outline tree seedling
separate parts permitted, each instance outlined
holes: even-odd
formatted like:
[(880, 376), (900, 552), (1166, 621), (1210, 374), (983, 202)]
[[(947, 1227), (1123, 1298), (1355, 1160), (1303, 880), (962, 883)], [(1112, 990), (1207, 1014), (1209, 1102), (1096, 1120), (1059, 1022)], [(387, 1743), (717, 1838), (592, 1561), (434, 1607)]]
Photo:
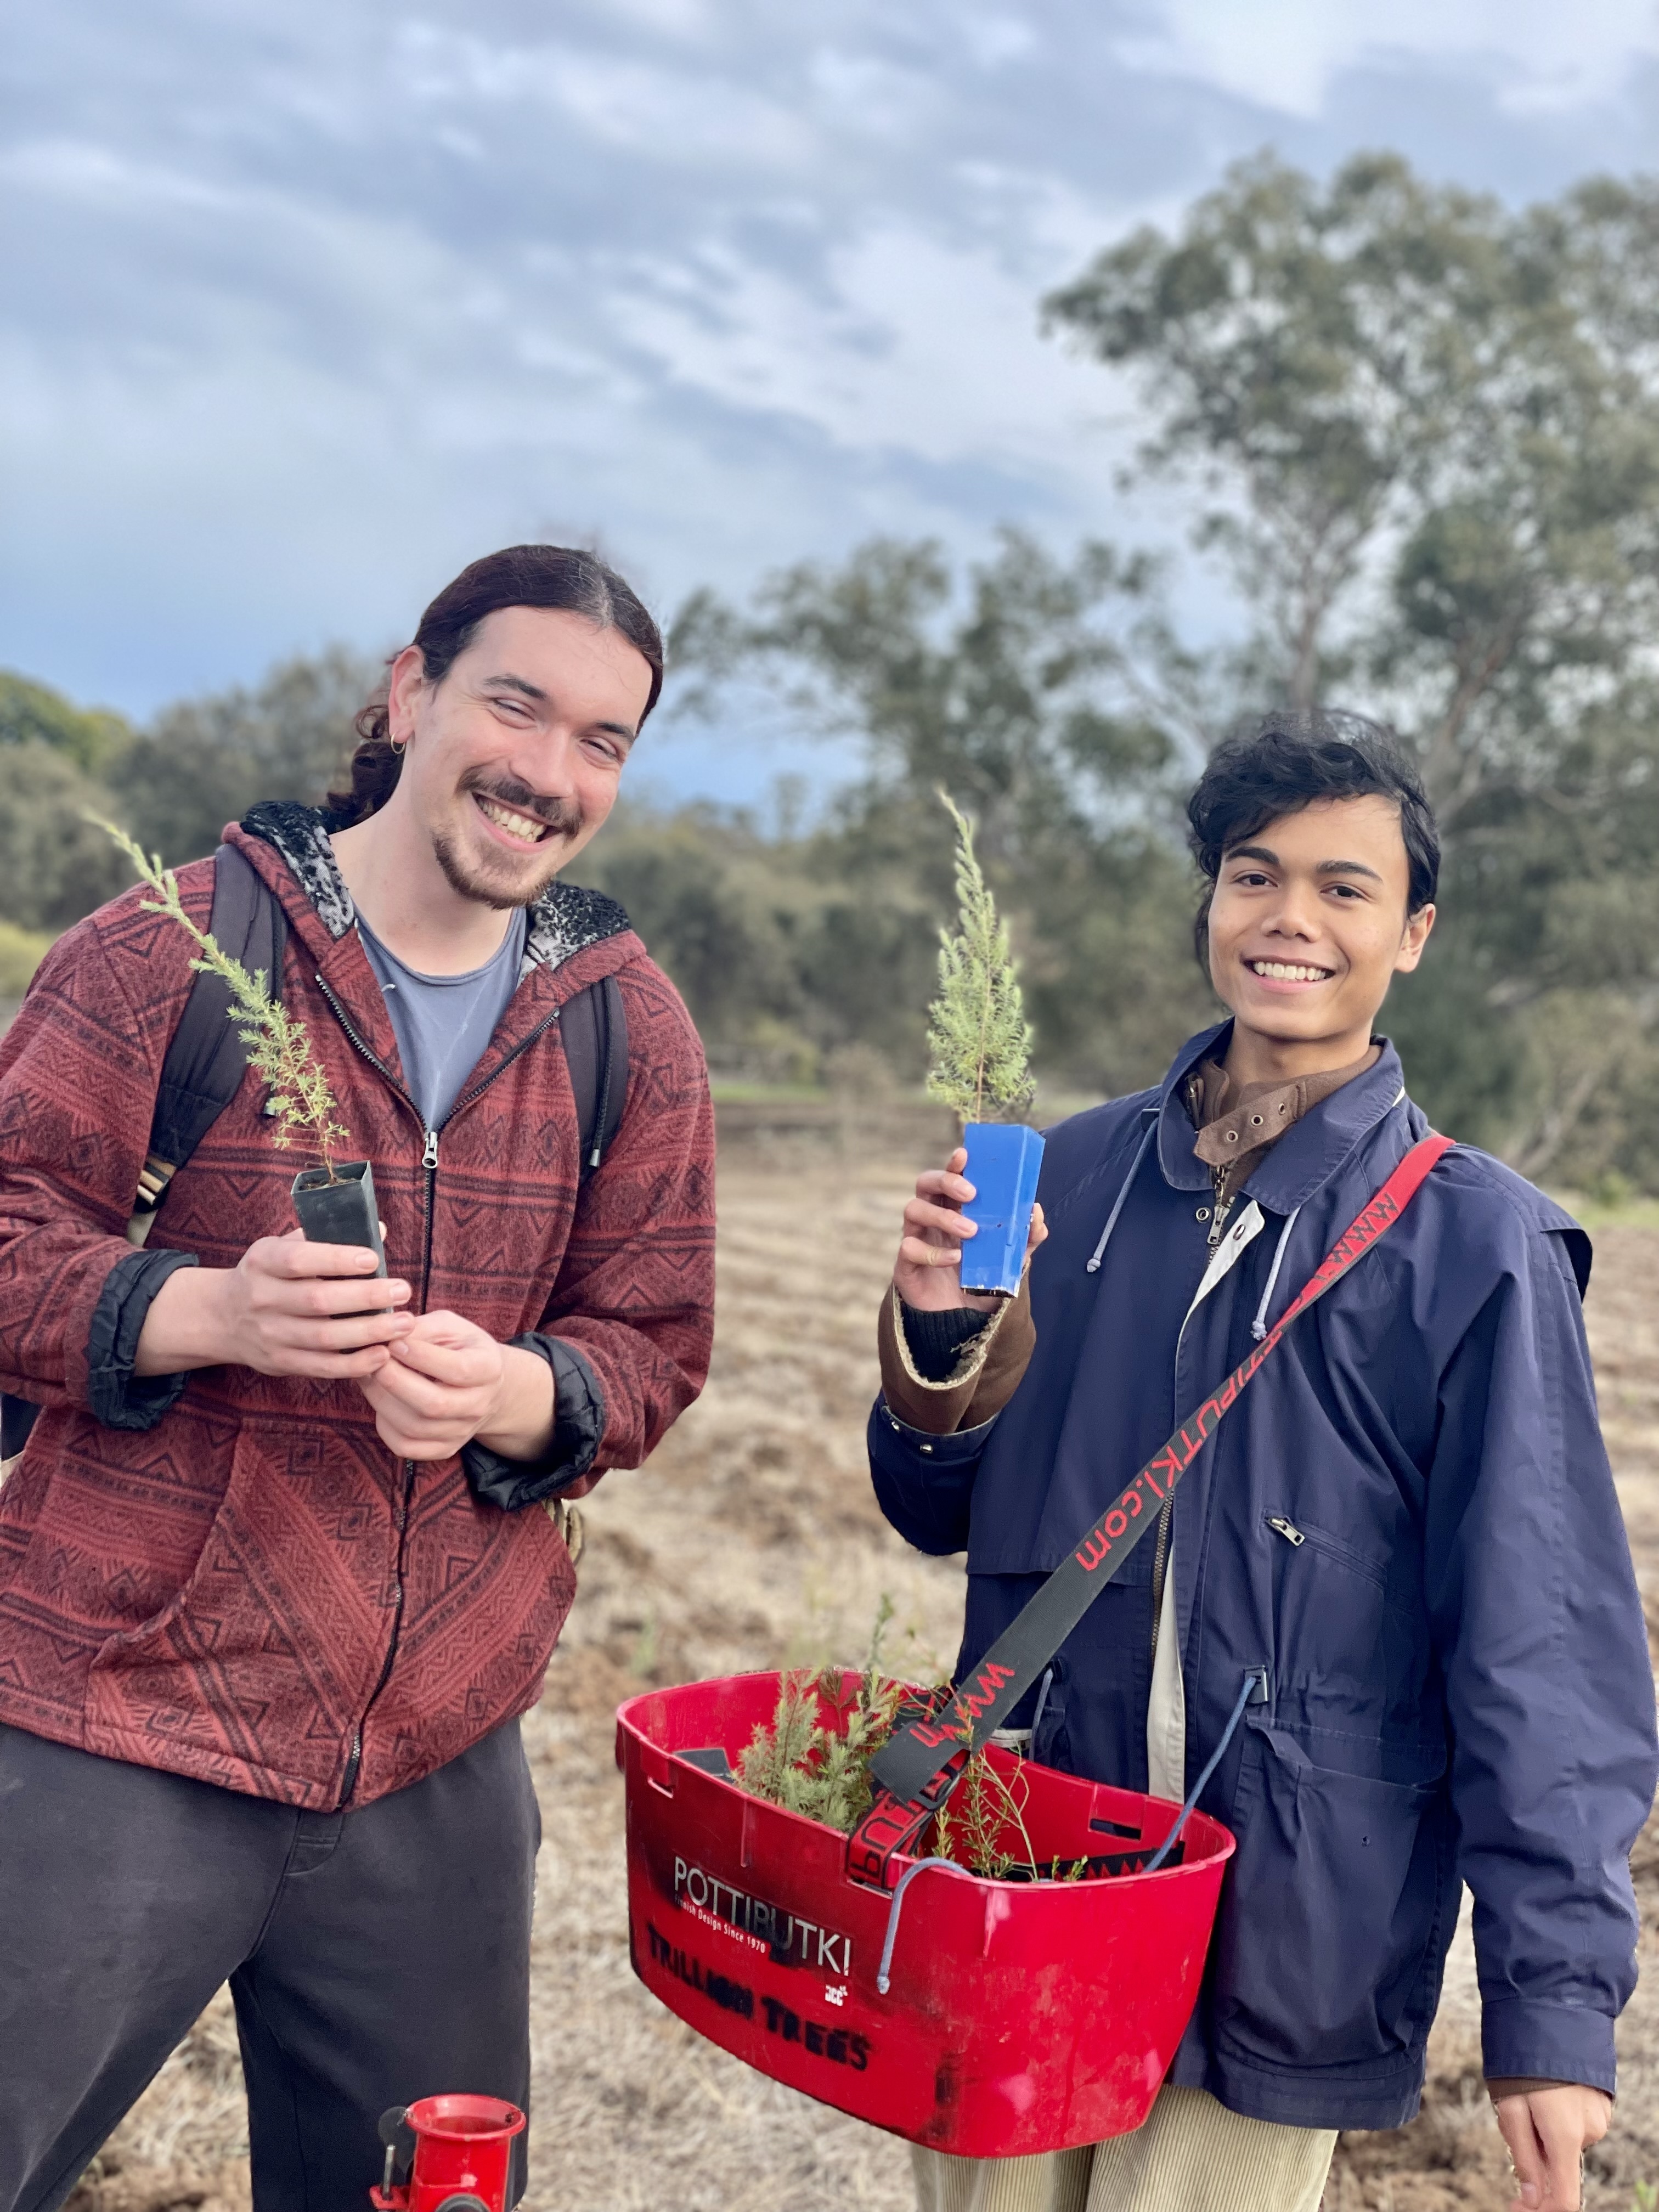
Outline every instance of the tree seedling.
[(182, 904), (173, 872), (119, 828), (100, 819), (97, 823), (126, 854), (142, 880), (156, 896), (141, 902), (144, 909), (167, 916), (186, 933), (198, 949), (189, 963), (193, 970), (217, 975), (231, 993), (228, 1013), (246, 1048), (249, 1063), (268, 1087), (272, 1144), (281, 1150), (296, 1146), (315, 1155), (331, 1185), (337, 1182), (337, 1152), (348, 1137), (323, 1068), (314, 1054), (305, 1024), (272, 998), (264, 970), (250, 972), (195, 922)]
[(960, 1280), (963, 1291), (1010, 1297), (1019, 1291), (1042, 1158), (1042, 1139), (1018, 1121), (1036, 1095), (1029, 1064), (1032, 1042), (1006, 921), (1000, 916), (975, 850), (973, 825), (943, 791), (939, 794), (957, 828), (957, 929), (941, 932), (939, 991), (930, 1012), (928, 1094), (954, 1108), (963, 1125), (966, 1177), (975, 1187), (975, 1196), (963, 1209), (975, 1230), (962, 1255)]
[(946, 793), (939, 793), (957, 829), (955, 878), (958, 910), (957, 931), (941, 930), (938, 994), (931, 1006), (927, 1039), (932, 1062), (927, 1086), (929, 1096), (953, 1108), (964, 1124), (1018, 1117), (1029, 1108), (1036, 1093), (1029, 1066), (1032, 1033), (1027, 1023), (1006, 922), (1000, 915), (975, 849), (973, 824)]
[[(735, 1766), (737, 1784), (750, 1793), (848, 1834), (856, 1828), (874, 1800), (868, 1764), (892, 1735), (907, 1689), (880, 1664), (881, 1639), (892, 1607), (884, 1597), (864, 1668), (851, 1685), (843, 1668), (799, 1669), (783, 1674), (772, 1720), (759, 1724)], [(1068, 1873), (1058, 1860), (1047, 1875), (1039, 1866), (1024, 1822), (1025, 1785), (1018, 1772), (1006, 1781), (982, 1749), (970, 1757), (950, 1805), (936, 1814), (927, 1852), (955, 1860), (975, 1874), (993, 1878), (1076, 1879), (1085, 1869), (1081, 1861)], [(834, 1722), (826, 1726), (819, 1717), (824, 1702), (830, 1706)], [(1018, 1857), (1006, 1846), (1016, 1837), (1023, 1847)]]

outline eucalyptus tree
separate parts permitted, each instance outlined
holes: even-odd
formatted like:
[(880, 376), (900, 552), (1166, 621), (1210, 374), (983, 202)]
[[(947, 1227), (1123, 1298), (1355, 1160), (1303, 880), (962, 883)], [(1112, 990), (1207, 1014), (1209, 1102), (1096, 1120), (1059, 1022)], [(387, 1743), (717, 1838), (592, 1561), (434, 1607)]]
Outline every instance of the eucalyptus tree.
[(260, 799), (290, 799), (315, 802), (343, 769), (354, 744), (353, 719), (383, 672), (379, 663), (337, 646), (313, 656), (296, 656), (273, 667), (258, 684), (181, 700), (162, 708), (115, 761), (107, 779), (119, 816), (140, 842), (174, 866), (213, 851), (224, 825)]
[(1138, 466), (1179, 479), (1196, 494), (1195, 540), (1225, 558), (1255, 626), (1245, 666), (1299, 705), (1345, 690), (1389, 706), (1416, 742), (1450, 841), (1492, 790), (1535, 786), (1587, 703), (1615, 696), (1643, 660), (1659, 618), (1659, 183), (1592, 180), (1547, 205), (1512, 211), (1492, 198), (1425, 182), (1396, 155), (1359, 156), (1323, 185), (1264, 155), (1194, 204), (1175, 236), (1143, 228), (1044, 302), (1048, 326), (1133, 377), (1149, 426)]

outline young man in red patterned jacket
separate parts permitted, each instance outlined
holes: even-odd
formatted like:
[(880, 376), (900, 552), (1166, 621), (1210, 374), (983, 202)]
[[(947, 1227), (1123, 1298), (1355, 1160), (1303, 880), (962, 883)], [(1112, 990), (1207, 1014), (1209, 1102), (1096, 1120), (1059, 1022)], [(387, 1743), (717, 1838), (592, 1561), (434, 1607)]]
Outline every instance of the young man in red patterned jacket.
[[(520, 1735), (574, 1589), (569, 1554), (543, 1504), (644, 1458), (704, 1382), (712, 1330), (713, 1127), (702, 1053), (684, 1006), (612, 902), (556, 879), (603, 823), (662, 675), (659, 632), (625, 583), (587, 555), (521, 546), (473, 564), (429, 607), (365, 727), (349, 794), (326, 811), (265, 805), (226, 834), (281, 902), (289, 927), (282, 992), (321, 1054), (353, 1154), (372, 1160), (388, 1259), (301, 1239), (259, 1085), (251, 1076), (175, 1178), (144, 1248), (125, 1241), (163, 1059), (192, 983), (184, 933), (129, 893), (70, 931), (50, 952), (0, 1054), (0, 1384), (44, 1409), (0, 1497), (0, 2209), (54, 2208), (220, 1984), (232, 1984), (248, 2087), (254, 2200), (260, 2212), (347, 2212), (379, 2176), (381, 2111), (441, 2090), (527, 2100), (529, 1930), (538, 1819)], [(625, 1112), (600, 1166), (584, 1183), (559, 1009), (605, 976), (620, 989), (629, 1058)], [(205, 925), (215, 872), (205, 861), (179, 872), (185, 906)]]

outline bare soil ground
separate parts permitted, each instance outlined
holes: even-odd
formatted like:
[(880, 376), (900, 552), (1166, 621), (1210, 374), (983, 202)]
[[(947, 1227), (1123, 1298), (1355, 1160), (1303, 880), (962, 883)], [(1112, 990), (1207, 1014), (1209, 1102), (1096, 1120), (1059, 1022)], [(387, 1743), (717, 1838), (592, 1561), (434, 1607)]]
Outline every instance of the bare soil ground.
[[(627, 1965), (620, 1784), (613, 1759), (613, 1708), (638, 1688), (712, 1674), (861, 1654), (881, 1592), (899, 1608), (890, 1657), (948, 1672), (961, 1615), (961, 1566), (911, 1554), (878, 1517), (869, 1492), (861, 1433), (874, 1382), (872, 1322), (910, 1172), (904, 1163), (843, 1170), (833, 1194), (805, 1200), (786, 1157), (736, 1153), (721, 1160), (718, 1348), (708, 1389), (643, 1472), (611, 1475), (589, 1503), (580, 1599), (540, 1706), (525, 1724), (546, 1826), (539, 1875), (533, 2006), (537, 2128), (528, 2212), (909, 2212), (906, 2146), (769, 2083), (695, 2036), (643, 1992)], [(1345, 2137), (1326, 2201), (1328, 2212), (1494, 2212), (1509, 2202), (1502, 2147), (1479, 2081), (1478, 2008), (1466, 1928), (1451, 1961), (1422, 2117), (1396, 2134)], [(73, 2202), (73, 2212), (243, 2212), (249, 2200), (234, 2026), (222, 1993), (113, 2138)], [(1601, 1232), (1589, 1314), (1606, 1426), (1651, 1619), (1659, 1620), (1659, 1321), (1651, 1291), (1659, 1232), (1619, 1227)], [(1637, 2183), (1659, 2179), (1659, 1843), (1650, 1830), (1637, 1853), (1644, 1980), (1621, 2027), (1621, 2098), (1613, 2136), (1589, 2160), (1588, 2212), (1631, 2212)]]

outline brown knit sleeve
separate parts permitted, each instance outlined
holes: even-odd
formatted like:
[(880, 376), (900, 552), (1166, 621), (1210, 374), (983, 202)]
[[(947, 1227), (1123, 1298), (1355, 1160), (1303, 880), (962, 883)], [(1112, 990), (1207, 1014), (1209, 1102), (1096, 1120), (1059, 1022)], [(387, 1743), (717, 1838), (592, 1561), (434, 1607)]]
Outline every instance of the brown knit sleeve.
[(964, 1345), (954, 1373), (942, 1382), (929, 1382), (917, 1371), (906, 1341), (898, 1292), (890, 1285), (878, 1316), (878, 1344), (883, 1392), (892, 1414), (907, 1425), (931, 1435), (948, 1435), (987, 1423), (1002, 1410), (1023, 1377), (1036, 1345), (1027, 1277), (1016, 1297), (1004, 1303), (991, 1317), (987, 1328)]
[(1583, 2086), (1567, 2082), (1554, 2077), (1495, 2077), (1486, 2080), (1486, 2086), (1490, 2100), (1495, 2104), (1501, 2100), (1516, 2095), (1528, 2095), (1534, 2093), (1559, 2087)]

